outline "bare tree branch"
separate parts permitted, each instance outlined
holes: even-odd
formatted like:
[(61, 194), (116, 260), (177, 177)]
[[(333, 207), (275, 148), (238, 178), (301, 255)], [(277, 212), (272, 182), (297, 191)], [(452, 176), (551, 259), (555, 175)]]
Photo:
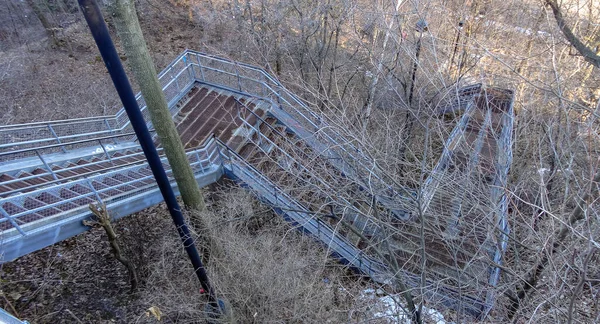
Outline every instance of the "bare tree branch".
[(584, 57), (586, 61), (595, 66), (600, 68), (600, 56), (595, 53), (592, 49), (588, 47), (582, 42), (579, 39), (566, 24), (563, 16), (559, 6), (556, 0), (545, 0), (546, 3), (552, 10), (558, 26), (569, 43), (574, 46), (577, 51)]

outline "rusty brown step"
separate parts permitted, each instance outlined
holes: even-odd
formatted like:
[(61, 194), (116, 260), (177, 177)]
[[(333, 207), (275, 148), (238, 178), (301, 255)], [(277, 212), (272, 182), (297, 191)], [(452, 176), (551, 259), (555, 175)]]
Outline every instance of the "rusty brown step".
[[(231, 97), (220, 96), (214, 98), (214, 100), (208, 103), (201, 103), (203, 106), (190, 112), (188, 117), (180, 124), (180, 130), (179, 130), (182, 141), (186, 147), (195, 147), (203, 140), (200, 138), (196, 138), (196, 135), (200, 133), (205, 137), (210, 135), (210, 131), (222, 117), (222, 103)], [(190, 143), (194, 140), (194, 144)]]
[[(196, 128), (186, 133), (182, 134), (182, 141), (192, 143), (194, 141), (195, 145), (189, 147), (194, 147), (203, 142), (210, 134), (219, 132), (226, 128), (229, 124), (233, 122), (233, 117), (227, 113), (227, 109), (236, 102), (233, 97), (226, 97), (222, 96), (214, 101), (208, 109), (212, 112), (211, 116), (205, 119), (198, 116), (195, 124)], [(199, 124), (202, 118), (203, 122)], [(193, 115), (196, 112), (192, 112)]]
[(89, 161), (81, 160), (77, 162), (78, 165), (85, 166), (86, 169), (91, 170), (91, 172), (95, 172), (104, 170), (115, 166), (115, 164), (105, 160), (101, 160), (96, 158)]
[(197, 107), (199, 103), (207, 97), (207, 95), (212, 91), (206, 88), (202, 88), (193, 96), (191, 100), (190, 100), (181, 108), (180, 113), (182, 114), (186, 114), (188, 113), (196, 107)]
[(113, 163), (116, 165), (120, 165), (133, 163), (142, 161), (144, 159), (144, 155), (140, 154), (140, 155), (131, 156), (130, 154), (126, 154), (127, 152), (128, 151), (124, 152), (117, 152), (113, 154), (112, 159)]
[(37, 185), (39, 185), (55, 180), (51, 175), (46, 175), (40, 176), (39, 174), (36, 178), (35, 176), (37, 175), (31, 173), (25, 172), (21, 172), (21, 173), (18, 178), (32, 177), (34, 177), (26, 180), (21, 180), (28, 184), (32, 186)]
[(6, 174), (2, 174), (1, 176), (0, 174), (0, 184), (1, 184), (6, 187), (10, 188), (10, 190), (21, 190), (25, 189), (30, 186), (29, 184), (23, 181), (18, 181), (10, 183), (6, 183), (4, 182), (15, 180), (17, 180), (17, 178), (11, 176)]
[(48, 173), (49, 173), (49, 171), (45, 169), (39, 168), (37, 168), (30, 172), (35, 175), (43, 174)]
[(249, 143), (245, 145), (240, 149), (240, 156), (246, 159), (248, 159), (254, 152), (256, 150), (260, 151), (256, 145), (252, 143)]
[(215, 112), (210, 110), (215, 104), (218, 108), (219, 102), (219, 98), (224, 97), (215, 91), (211, 92), (204, 98), (194, 107), (191, 107), (191, 111), (187, 112), (185, 117), (181, 123), (179, 124), (177, 128), (181, 135), (183, 136), (184, 133), (198, 121), (200, 117), (206, 117), (207, 114), (211, 115)]
[(195, 98), (195, 97), (201, 90), (199, 87), (195, 86), (190, 89), (190, 90), (184, 97), (180, 99), (178, 103), (176, 105), (176, 109), (181, 110), (188, 103)]
[(65, 170), (63, 169), (68, 168), (74, 165), (73, 163), (69, 163), (62, 167), (60, 166), (52, 166), (52, 169), (56, 175), (59, 179), (78, 176), (80, 175), (80, 173), (75, 171), (76, 170)]
[(271, 117), (267, 117), (261, 125), (259, 126), (259, 130), (264, 134), (270, 133), (271, 131), (274, 127), (273, 127), (277, 122), (277, 120), (275, 118)]
[(9, 187), (2, 185), (0, 185), (0, 195), (4, 194), (4, 193), (12, 191), (13, 189)]
[(76, 168), (76, 172), (81, 174), (85, 174), (94, 173), (98, 171), (98, 170), (89, 166), (89, 162), (88, 162), (84, 160), (78, 160), (74, 165)]

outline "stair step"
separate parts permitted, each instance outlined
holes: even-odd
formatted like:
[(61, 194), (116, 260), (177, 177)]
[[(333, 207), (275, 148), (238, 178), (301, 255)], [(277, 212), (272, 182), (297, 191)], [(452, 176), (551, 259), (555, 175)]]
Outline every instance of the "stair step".
[(19, 181), (10, 183), (2, 183), (8, 181), (17, 180), (17, 178), (11, 176), (6, 174), (2, 174), (1, 176), (0, 174), (0, 183), (4, 186), (9, 188), (11, 189), (6, 191), (18, 190), (22, 190), (25, 189), (30, 186), (29, 184), (23, 181)]
[[(62, 199), (49, 193), (45, 192), (35, 198), (46, 204), (53, 204), (58, 203), (62, 201)], [(65, 211), (76, 208), (78, 206), (75, 204), (67, 202), (56, 206), (56, 208), (61, 209), (59, 210)]]
[(64, 170), (64, 169), (69, 167), (70, 162), (69, 164), (68, 164), (64, 167), (56, 166), (52, 166), (52, 169), (56, 175), (59, 179), (77, 176), (81, 174), (79, 173), (74, 170)]
[(256, 145), (252, 143), (248, 143), (241, 148), (239, 153), (241, 157), (245, 158), (249, 158), (253, 153), (255, 150), (259, 150), (260, 151)]
[[(60, 197), (64, 199), (69, 199), (81, 196), (81, 195), (90, 193), (92, 191), (80, 185), (76, 185), (68, 189), (64, 188), (60, 190)], [(87, 206), (88, 204), (96, 202), (96, 197), (93, 195), (90, 196), (94, 198), (86, 197), (81, 197), (70, 202), (79, 206)]]
[(19, 176), (19, 178), (32, 177), (34, 177), (23, 181), (31, 185), (38, 185), (55, 180), (51, 175), (46, 175), (40, 176), (39, 174), (36, 178), (35, 176), (37, 175), (30, 173), (26, 172), (22, 172)]
[(206, 88), (201, 88), (182, 108), (180, 111), (180, 114), (184, 115), (188, 113), (198, 106), (199, 103), (206, 98), (206, 97), (211, 91)]
[[(44, 202), (38, 200), (30, 197), (27, 197), (24, 201), (22, 206), (26, 209), (31, 210), (42, 207), (47, 206)], [(60, 213), (61, 211), (60, 209), (52, 207), (51, 207), (40, 210), (37, 213), (46, 217), (54, 215)]]
[[(196, 116), (193, 123), (188, 128), (181, 136), (184, 143), (189, 143), (186, 147), (196, 147), (204, 142), (204, 141), (210, 134), (220, 132), (228, 126), (233, 120), (233, 115), (227, 116), (227, 108), (230, 108), (235, 102), (234, 98), (221, 95), (212, 102), (209, 105), (206, 109), (210, 112), (210, 116), (203, 116), (201, 113), (191, 112), (189, 116)], [(220, 138), (225, 141), (227, 139)]]

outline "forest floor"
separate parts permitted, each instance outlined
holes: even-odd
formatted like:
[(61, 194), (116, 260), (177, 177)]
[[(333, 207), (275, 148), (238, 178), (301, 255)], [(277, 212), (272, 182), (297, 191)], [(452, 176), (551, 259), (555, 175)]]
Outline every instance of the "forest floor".
[[(31, 39), (0, 46), (0, 105), (0, 124), (23, 123), (113, 114), (121, 108), (121, 104), (87, 26), (78, 11), (73, 18), (74, 22), (63, 29), (59, 35), (61, 40), (58, 46), (52, 45), (39, 32), (40, 26), (29, 26), (25, 29), (36, 29), (38, 33), (30, 32)], [(202, 27), (191, 23), (176, 10), (180, 9), (164, 4), (163, 10), (146, 4), (140, 12), (140, 20), (148, 46), (158, 71), (164, 68), (186, 48), (199, 50), (203, 48), (204, 34)], [(110, 23), (109, 28), (126, 67), (125, 57)], [(135, 82), (130, 77), (133, 87), (137, 89)]]

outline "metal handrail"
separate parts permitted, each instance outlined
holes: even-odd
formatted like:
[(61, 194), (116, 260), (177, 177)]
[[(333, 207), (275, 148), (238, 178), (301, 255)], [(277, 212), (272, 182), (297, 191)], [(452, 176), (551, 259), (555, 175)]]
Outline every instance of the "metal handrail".
[[(374, 163), (373, 159), (369, 158), (363, 154), (356, 155), (349, 150), (340, 145), (339, 139), (333, 138), (328, 132), (324, 131), (332, 128), (326, 122), (327, 117), (319, 116), (306, 107), (300, 100), (286, 89), (277, 81), (261, 68), (220, 58), (216, 58), (199, 52), (189, 51), (189, 53), (196, 55), (201, 55), (236, 66), (241, 66), (262, 74), (278, 88), (278, 90), (274, 89), (268, 84), (260, 80), (255, 79), (239, 75), (239, 73), (233, 73), (227, 72), (214, 68), (200, 65), (200, 63), (190, 63), (193, 65), (206, 70), (221, 72), (240, 79), (243, 79), (258, 83), (278, 98), (280, 108), (284, 106), (288, 107), (298, 114), (316, 130), (319, 130), (319, 134), (323, 134), (325, 138), (330, 144), (328, 148), (334, 147), (341, 150), (350, 157), (349, 159), (365, 170), (369, 170), (369, 176), (379, 180), (392, 193), (390, 197), (405, 196), (387, 184), (388, 181), (393, 183), (397, 187), (401, 187), (390, 175), (385, 172)], [(302, 112), (297, 109), (296, 106), (288, 102), (285, 98), (281, 97), (281, 92), (285, 93), (296, 102), (298, 106), (303, 108), (306, 113), (319, 120), (319, 125), (314, 122)], [(357, 154), (362, 152), (351, 144), (351, 142), (341, 135), (336, 133), (343, 143), (350, 146)], [(410, 191), (403, 188), (409, 198), (404, 198), (410, 200), (415, 196)], [(271, 100), (252, 94), (245, 93), (248, 96), (263, 99), (273, 103)], [(383, 180), (378, 173), (380, 173), (389, 180)], [(362, 160), (370, 160), (369, 165), (365, 164)], [(240, 90), (233, 89), (227, 89), (236, 92), (240, 92)], [(204, 83), (214, 85), (209, 82)], [(219, 86), (223, 88), (227, 87)]]
[[(119, 112), (112, 116), (106, 116), (90, 117), (74, 119), (44, 122), (37, 122), (14, 125), (10, 125), (0, 126), (0, 133), (9, 133), (14, 131), (25, 130), (30, 131), (37, 128), (41, 129), (51, 127), (67, 126), (69, 125), (73, 126), (91, 122), (96, 122), (105, 123), (109, 120), (113, 121), (117, 124), (115, 128), (106, 127), (107, 129), (100, 131), (72, 134), (74, 135), (61, 135), (45, 138), (39, 138), (18, 142), (0, 144), (0, 148), (35, 144), (43, 142), (61, 140), (87, 136), (92, 136), (107, 133), (112, 133), (124, 130), (129, 124), (129, 120), (121, 120), (125, 112), (122, 108)], [(175, 76), (171, 76), (171, 80), (161, 87), (164, 91), (176, 83), (179, 92), (183, 92), (195, 80), (190, 80), (184, 87), (180, 89), (179, 78), (188, 71), (189, 66), (185, 65)], [(173, 71), (174, 67), (182, 61), (186, 54), (185, 52), (159, 74), (159, 79), (163, 79), (169, 72)], [(136, 97), (138, 101), (143, 99), (140, 92)], [(140, 108), (143, 112), (147, 109), (145, 105)], [(177, 98), (178, 94), (173, 99)]]
[[(4, 152), (0, 152), (0, 157), (10, 155), (20, 154), (35, 151), (54, 148), (59, 147), (63, 147), (66, 145), (71, 145), (87, 143), (92, 142), (102, 141), (103, 140), (129, 136), (135, 136), (135, 131), (130, 133), (120, 134), (102, 137), (100, 137), (72, 142), (56, 144), (46, 145), (47, 146), (29, 148), (18, 150), (8, 151)], [(150, 129), (149, 132), (154, 132), (154, 129)]]
[(116, 116), (92, 116), (90, 117), (85, 117), (68, 119), (51, 121), (45, 121), (25, 123), (5, 125), (0, 125), (0, 131), (7, 129), (17, 129), (15, 130), (25, 129), (29, 130), (33, 127), (38, 127), (36, 126), (44, 127), (48, 127), (49, 124), (56, 125), (54, 124), (63, 125), (76, 124), (87, 121), (93, 121), (100, 120), (104, 121), (106, 119), (114, 119)]
[[(63, 188), (67, 188), (79, 184), (93, 191), (87, 194), (81, 194), (75, 197), (67, 199), (62, 199), (56, 203), (48, 204), (11, 215), (13, 219), (29, 214), (47, 209), (56, 207), (75, 200), (95, 194), (94, 189), (84, 185), (87, 181), (92, 182), (97, 181), (102, 182), (101, 180), (105, 178), (114, 176), (118, 174), (125, 174), (133, 170), (138, 170), (146, 166), (144, 164), (132, 163), (132, 165), (125, 167), (121, 166), (116, 170), (110, 172), (95, 174), (90, 177), (86, 177), (73, 181), (54, 186), (52, 190), (56, 192)], [(206, 152), (206, 158), (189, 163), (192, 167), (197, 166), (201, 166), (199, 174), (203, 173), (204, 162), (209, 162), (214, 165), (213, 160), (214, 156), (219, 156), (214, 139), (210, 139), (206, 144), (199, 148), (187, 152), (186, 156), (197, 156), (196, 153)], [(6, 202), (19, 201), (23, 201), (28, 197), (34, 197), (39, 195), (47, 189), (45, 187), (40, 189), (4, 198), (0, 198), (0, 207)], [(115, 186), (111, 186), (98, 190), (97, 193), (103, 193), (115, 188), (135, 184), (153, 177), (152, 175), (131, 181), (123, 182)], [(165, 156), (160, 159), (164, 163), (168, 162)], [(172, 170), (168, 169), (166, 174), (172, 174)], [(0, 219), (0, 223), (7, 221)]]
[[(216, 141), (220, 148), (226, 151), (227, 154), (220, 152), (222, 158), (230, 161), (231, 167), (231, 171), (235, 173), (233, 169), (233, 158), (245, 166), (245, 173), (264, 189), (273, 191), (276, 201), (280, 202), (286, 206), (289, 210), (297, 211), (303, 214), (311, 214), (306, 208), (299, 203), (292, 197), (270, 180), (264, 176), (264, 174), (246, 161), (246, 160), (220, 140), (217, 137)], [(310, 222), (316, 222), (319, 229), (319, 233), (324, 234), (322, 231), (326, 231), (330, 232), (328, 236), (330, 240), (329, 244), (333, 241), (336, 241), (336, 245), (343, 249), (345, 253), (341, 253), (336, 249), (336, 253), (340, 253), (340, 255), (349, 254), (360, 258), (358, 267), (364, 272), (370, 275), (375, 275), (384, 273), (386, 267), (384, 263), (374, 260), (369, 256), (354, 251), (356, 248), (345, 238), (335, 234), (328, 224), (317, 218), (301, 217), (307, 221), (304, 225), (300, 224), (303, 228)], [(380, 269), (375, 268), (370, 264), (378, 265)], [(308, 229), (311, 233), (319, 238), (320, 237)], [(248, 171), (253, 173), (248, 175)], [(347, 260), (352, 262), (355, 260)]]

